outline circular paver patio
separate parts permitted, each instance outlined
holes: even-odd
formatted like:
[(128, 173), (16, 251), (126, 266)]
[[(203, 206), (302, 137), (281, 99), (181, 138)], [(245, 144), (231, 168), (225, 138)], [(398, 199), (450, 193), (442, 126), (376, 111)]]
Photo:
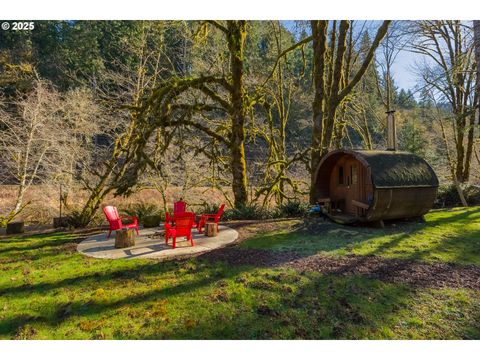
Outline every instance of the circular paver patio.
[(77, 251), (87, 256), (98, 258), (118, 259), (127, 258), (141, 258), (170, 259), (200, 253), (207, 252), (217, 248), (223, 247), (230, 243), (234, 242), (238, 236), (238, 232), (226, 226), (219, 225), (219, 234), (214, 237), (208, 237), (197, 231), (196, 229), (192, 230), (194, 245), (193, 248), (188, 241), (183, 237), (177, 238), (176, 245), (176, 249), (172, 249), (172, 239), (169, 240), (169, 245), (165, 245), (164, 231), (160, 228), (139, 229), (139, 235), (135, 237), (135, 246), (121, 249), (114, 248), (115, 238), (114, 232), (108, 240), (107, 233), (98, 234), (90, 237), (81, 242), (77, 247)]

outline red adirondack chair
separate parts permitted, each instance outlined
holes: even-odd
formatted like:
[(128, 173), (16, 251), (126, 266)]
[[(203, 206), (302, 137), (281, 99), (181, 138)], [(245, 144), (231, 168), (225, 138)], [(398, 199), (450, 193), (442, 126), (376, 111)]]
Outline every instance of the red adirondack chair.
[(166, 243), (168, 246), (168, 241), (171, 236), (172, 240), (172, 248), (175, 249), (176, 247), (176, 238), (181, 236), (185, 236), (190, 242), (192, 247), (194, 244), (191, 232), (194, 222), (195, 214), (190, 212), (185, 212), (175, 217), (175, 226), (171, 226), (170, 224), (166, 223), (165, 228), (165, 235)]
[[(125, 228), (127, 229), (134, 228), (138, 236), (138, 221), (136, 216), (131, 216), (133, 217), (128, 216), (120, 217), (118, 213), (117, 208), (113, 206), (107, 206), (102, 209), (109, 223), (110, 228), (109, 229), (109, 233), (107, 237), (110, 237), (112, 231), (119, 230)], [(126, 220), (130, 220), (131, 223), (127, 224), (122, 224), (122, 219)]]
[(175, 215), (183, 213), (187, 212), (186, 211), (186, 209), (187, 203), (181, 200), (177, 202), (174, 202), (174, 209), (173, 214), (167, 212), (166, 215), (166, 223), (170, 223), (174, 221), (175, 219)]
[(221, 204), (221, 205), (216, 214), (202, 214), (202, 215), (198, 224), (197, 228), (199, 232), (202, 232), (202, 228), (205, 224), (207, 220), (210, 221), (214, 221), (216, 225), (217, 230), (218, 232), (218, 225), (220, 218), (223, 213), (225, 205), (226, 204)]

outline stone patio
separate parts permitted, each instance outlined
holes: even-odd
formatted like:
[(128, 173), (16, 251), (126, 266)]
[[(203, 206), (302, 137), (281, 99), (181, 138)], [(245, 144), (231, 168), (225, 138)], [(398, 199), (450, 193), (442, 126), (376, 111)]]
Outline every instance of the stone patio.
[(77, 251), (89, 257), (113, 259), (149, 258), (158, 259), (171, 259), (210, 251), (217, 248), (223, 247), (233, 242), (238, 238), (238, 232), (226, 226), (219, 225), (219, 234), (214, 237), (207, 237), (195, 229), (192, 231), (194, 246), (192, 247), (185, 237), (178, 237), (176, 243), (176, 249), (172, 249), (172, 239), (169, 240), (169, 245), (165, 244), (164, 232), (162, 228), (157, 228), (139, 229), (139, 235), (135, 237), (135, 246), (121, 249), (114, 248), (115, 238), (114, 232), (108, 240), (107, 233), (99, 234), (90, 237), (81, 242), (77, 247)]

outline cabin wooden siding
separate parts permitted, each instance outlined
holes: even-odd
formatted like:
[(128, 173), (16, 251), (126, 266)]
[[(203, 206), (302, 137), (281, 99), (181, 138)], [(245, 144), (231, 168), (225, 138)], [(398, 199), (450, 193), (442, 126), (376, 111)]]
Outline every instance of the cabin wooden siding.
[[(360, 201), (367, 204), (373, 200), (373, 187), (369, 168), (368, 168), (357, 159), (349, 155), (345, 155), (340, 158), (333, 167), (330, 177), (329, 196), (332, 202), (342, 204), (341, 210), (350, 215), (362, 215), (363, 211), (353, 204), (352, 200)], [(343, 169), (343, 180), (341, 182), (340, 169)]]
[(374, 203), (370, 208), (366, 214), (365, 221), (373, 221), (406, 218), (417, 217), (422, 216), (430, 210), (436, 197), (437, 192), (437, 188), (419, 188), (415, 189), (407, 188), (399, 188), (395, 189), (376, 189), (374, 196)]

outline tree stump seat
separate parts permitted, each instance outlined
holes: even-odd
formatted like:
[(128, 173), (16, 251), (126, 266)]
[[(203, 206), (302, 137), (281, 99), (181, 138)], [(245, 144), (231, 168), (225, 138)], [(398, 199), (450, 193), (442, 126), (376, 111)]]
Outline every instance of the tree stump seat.
[(135, 229), (121, 229), (123, 230), (118, 230), (116, 231), (115, 244), (115, 248), (127, 248), (135, 245)]
[(205, 230), (204, 234), (208, 237), (214, 237), (218, 235), (218, 233), (217, 226), (215, 222), (206, 222), (205, 225)]

